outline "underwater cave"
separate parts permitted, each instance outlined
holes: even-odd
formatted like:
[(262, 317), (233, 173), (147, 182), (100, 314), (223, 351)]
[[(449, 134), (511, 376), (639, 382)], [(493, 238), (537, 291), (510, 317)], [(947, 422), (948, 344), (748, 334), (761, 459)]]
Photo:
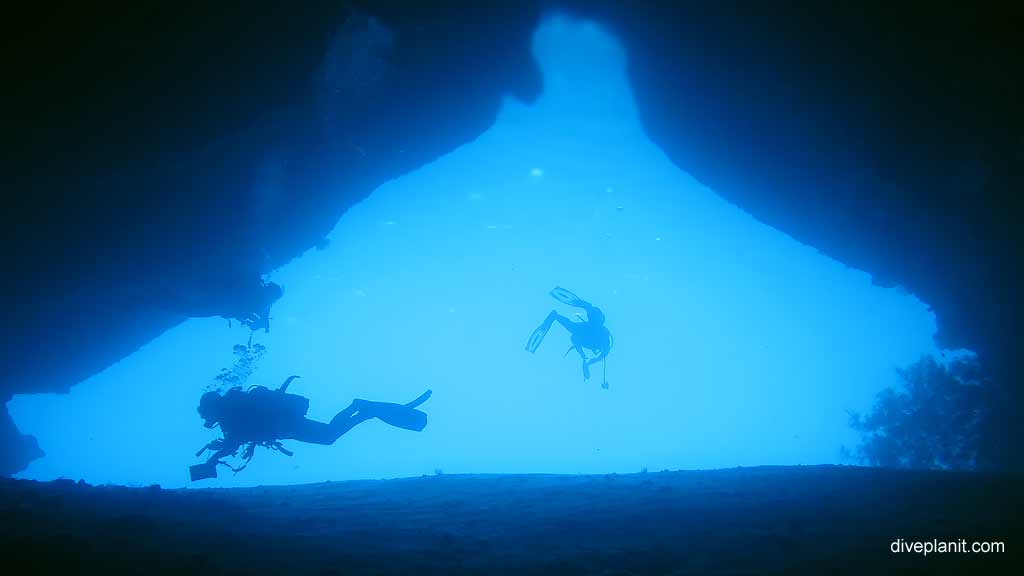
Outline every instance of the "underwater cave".
[[(1015, 564), (1021, 407), (1012, 329), (1019, 318), (1015, 189), (1022, 170), (1020, 82), (999, 73), (1020, 60), (992, 13), (810, 7), (799, 2), (767, 7), (564, 1), (512, 5), (337, 2), (301, 6), (135, 8), (116, 22), (102, 9), (79, 22), (37, 13), (25, 23), (53, 42), (25, 34), (11, 109), (27, 110), (14, 126), (26, 137), (7, 177), (16, 198), (6, 224), (13, 323), (7, 334), (1, 507), (5, 544), (46, 573), (84, 566), (86, 571), (374, 573), (494, 573), (977, 572)], [(989, 39), (973, 47), (988, 63), (948, 50), (947, 39), (983, 32)], [(917, 33), (872, 44), (870, 31), (902, 29), (909, 22)], [(47, 541), (67, 553), (48, 558)]]

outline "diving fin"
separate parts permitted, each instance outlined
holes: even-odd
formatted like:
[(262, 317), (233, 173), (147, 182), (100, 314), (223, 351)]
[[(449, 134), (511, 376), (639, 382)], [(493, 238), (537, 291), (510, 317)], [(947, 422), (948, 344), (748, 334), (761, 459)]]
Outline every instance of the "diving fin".
[(367, 402), (361, 410), (383, 421), (388, 424), (396, 427), (414, 431), (422, 431), (427, 423), (427, 414), (415, 408), (430, 399), (433, 392), (429, 389), (414, 400), (404, 405), (384, 402)]
[(565, 304), (576, 307), (582, 307), (588, 304), (587, 302), (581, 299), (569, 290), (559, 287), (555, 287), (550, 293), (551, 296), (557, 300)]
[(544, 322), (532, 333), (528, 341), (526, 348), (527, 351), (534, 353), (539, 347), (551, 325), (549, 322)]
[(388, 403), (374, 403), (371, 411), (372, 415), (390, 425), (412, 431), (422, 431), (425, 427), (427, 423), (427, 415), (422, 411), (403, 405)]

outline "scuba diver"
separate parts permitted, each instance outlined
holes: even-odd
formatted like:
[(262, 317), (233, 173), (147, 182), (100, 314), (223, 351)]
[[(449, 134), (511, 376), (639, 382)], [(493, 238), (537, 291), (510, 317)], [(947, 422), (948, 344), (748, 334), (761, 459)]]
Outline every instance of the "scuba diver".
[(229, 324), (234, 319), (252, 331), (270, 332), (270, 308), (283, 296), (284, 288), (275, 282), (263, 280), (259, 275), (228, 271), (198, 275), (193, 281), (187, 281), (192, 277), (185, 277), (181, 283), (167, 283), (147, 287), (143, 297), (155, 307), (190, 317), (210, 317), (219, 316), (228, 320)]
[(247, 286), (242, 299), (234, 305), (231, 312), (222, 313), (221, 316), (229, 319), (234, 318), (253, 331), (262, 329), (265, 333), (269, 333), (270, 308), (283, 294), (283, 287), (273, 282), (260, 281), (257, 286)]
[[(575, 349), (582, 359), (584, 380), (590, 380), (590, 365), (605, 360), (612, 346), (613, 340), (609, 331), (604, 325), (605, 317), (600, 309), (581, 299), (570, 291), (557, 286), (549, 293), (553, 298), (568, 305), (582, 309), (586, 314), (586, 321), (575, 322), (553, 310), (542, 323), (531, 335), (525, 349), (532, 353), (536, 351), (554, 322), (558, 322), (571, 334), (571, 345), (564, 355)], [(602, 383), (602, 388), (608, 389), (605, 364), (605, 376)], [(584, 349), (594, 352), (594, 356), (588, 359)]]
[[(192, 481), (216, 477), (218, 464), (228, 466), (236, 473), (245, 468), (252, 459), (256, 446), (263, 446), (291, 456), (291, 452), (282, 446), (281, 440), (290, 439), (313, 444), (330, 445), (358, 424), (376, 418), (393, 426), (414, 431), (423, 431), (427, 422), (427, 415), (416, 408), (428, 399), (432, 393), (429, 389), (410, 403), (398, 404), (357, 399), (333, 418), (329, 424), (306, 418), (309, 400), (303, 396), (287, 393), (288, 385), (299, 376), (290, 376), (276, 391), (257, 385), (244, 392), (240, 387), (231, 388), (223, 396), (215, 391), (205, 393), (201, 398), (198, 410), (206, 428), (220, 427), (224, 437), (212, 441), (196, 453), (197, 458), (210, 449), (213, 453), (206, 462), (189, 467)], [(222, 461), (224, 457), (235, 456), (244, 444), (242, 458), (245, 462), (237, 469)]]

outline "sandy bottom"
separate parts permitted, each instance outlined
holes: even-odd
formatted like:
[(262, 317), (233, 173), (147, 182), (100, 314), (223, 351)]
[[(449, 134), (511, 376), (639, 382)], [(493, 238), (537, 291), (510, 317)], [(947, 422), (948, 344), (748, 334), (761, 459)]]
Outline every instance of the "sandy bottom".
[[(170, 490), (97, 486), (62, 481), (46, 483), (0, 479), (0, 541), (5, 565), (31, 566), (31, 570), (6, 573), (366, 574), (759, 574), (1018, 573), (1024, 523), (1020, 477), (882, 470), (853, 467), (814, 466), (810, 467), (767, 467), (595, 476), (518, 475), (449, 475), (381, 481), (363, 481), (242, 489)], [(1004, 554), (892, 554), (889, 545), (899, 537), (906, 541), (960, 540), (1005, 541)]]

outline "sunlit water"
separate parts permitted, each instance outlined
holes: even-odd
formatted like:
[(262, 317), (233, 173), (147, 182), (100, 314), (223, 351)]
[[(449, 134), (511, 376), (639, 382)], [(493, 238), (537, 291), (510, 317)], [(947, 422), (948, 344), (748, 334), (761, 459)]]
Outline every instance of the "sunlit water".
[[(534, 52), (544, 72), (545, 92), (532, 107), (509, 99), (491, 130), (430, 165), (382, 186), (338, 221), (326, 250), (310, 251), (270, 276), (287, 291), (273, 311), (272, 333), (254, 335), (268, 350), (248, 384), (277, 385), (289, 374), (301, 374), (290, 390), (311, 398), (310, 416), (325, 421), (355, 397), (406, 403), (428, 387), (435, 395), (422, 407), (431, 417), (426, 431), (416, 434), (371, 420), (327, 447), (286, 442), (294, 457), (259, 449), (248, 470), (197, 485), (246, 485), (469, 472), (591, 473), (769, 464), (839, 463), (841, 445), (857, 441), (847, 426), (846, 409), (866, 409), (879, 389), (897, 383), (893, 369), (933, 351), (934, 317), (922, 302), (900, 290), (872, 286), (868, 274), (847, 267), (758, 222), (671, 164), (641, 129), (627, 82), (625, 55), (615, 39), (594, 25), (554, 17), (535, 34)], [(16, 396), (9, 405), (20, 430), (36, 435), (47, 454), (19, 476), (40, 479), (64, 477), (98, 483), (185, 485), (195, 450), (214, 437), (195, 414), (198, 398), (220, 369), (232, 365), (232, 345), (245, 342), (248, 332), (219, 318), (188, 321), (64, 395)], [(607, 363), (608, 390), (601, 389), (602, 366), (584, 383), (578, 358), (563, 356), (569, 336), (556, 324), (536, 355), (523, 350), (528, 336), (550, 310), (573, 314), (546, 294), (560, 284), (602, 308), (616, 342)]]

